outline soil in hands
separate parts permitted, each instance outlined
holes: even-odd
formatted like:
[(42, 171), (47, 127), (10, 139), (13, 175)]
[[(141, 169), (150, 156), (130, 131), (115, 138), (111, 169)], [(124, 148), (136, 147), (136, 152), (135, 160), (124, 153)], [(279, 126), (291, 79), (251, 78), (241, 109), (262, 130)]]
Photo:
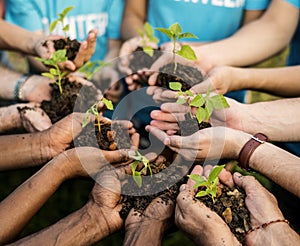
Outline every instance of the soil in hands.
[(67, 59), (73, 61), (75, 58), (78, 52), (80, 47), (80, 43), (75, 39), (71, 40), (68, 36), (67, 38), (55, 40), (52, 42), (54, 42), (54, 46), (55, 50), (57, 50), (66, 49), (67, 51), (66, 56), (69, 58)]
[(217, 213), (226, 223), (229, 227), (231, 231), (242, 244), (244, 243), (244, 238), (245, 234), (250, 228), (250, 215), (248, 210), (245, 205), (245, 196), (246, 198), (245, 192), (237, 187), (235, 187), (232, 189), (226, 186), (220, 185), (217, 192), (217, 196), (214, 204), (210, 197), (206, 196), (197, 198), (213, 211)]
[[(152, 170), (152, 177), (148, 179), (143, 179), (142, 186), (140, 189), (130, 176), (126, 184), (122, 186), (122, 194), (123, 194), (121, 202), (123, 206), (120, 212), (120, 216), (125, 220), (129, 213), (132, 208), (137, 213), (133, 213), (136, 215), (143, 212), (147, 207), (156, 197), (160, 197), (163, 203), (167, 205), (172, 201), (175, 202), (177, 196), (179, 192), (180, 185), (186, 181), (184, 178), (188, 171), (188, 168), (182, 165), (172, 165), (172, 161), (174, 157), (170, 157), (170, 155), (174, 155), (169, 149), (165, 149), (155, 160), (150, 161), (150, 165)], [(150, 190), (159, 191), (152, 195), (144, 195)], [(165, 186), (167, 181), (170, 185), (160, 192), (162, 186)], [(141, 175), (147, 176), (151, 175), (147, 169), (147, 173)], [(168, 168), (168, 172), (160, 172), (165, 169)], [(134, 192), (135, 195), (125, 195), (127, 194), (131, 194)]]
[(83, 86), (82, 84), (75, 82), (70, 82), (67, 78), (63, 78), (61, 82), (63, 92), (60, 93), (58, 85), (55, 83), (49, 84), (52, 88), (51, 101), (42, 101), (41, 107), (49, 117), (51, 119), (52, 123), (56, 122), (75, 111), (74, 107), (76, 102), (76, 111), (84, 113), (89, 107), (95, 103), (96, 99), (97, 93), (95, 89), (89, 86)]
[[(133, 56), (131, 60), (130, 59), (130, 63), (129, 67), (134, 73), (141, 69), (146, 68), (150, 68), (152, 65), (161, 55), (160, 49), (154, 49), (154, 53), (152, 57), (146, 53), (144, 52), (142, 47), (138, 47), (135, 51), (132, 56)], [(145, 77), (140, 76), (140, 80), (135, 81), (143, 86), (149, 85), (148, 84), (148, 80), (149, 76), (143, 76)]]
[(126, 129), (124, 129), (119, 123), (114, 123), (113, 125), (109, 122), (101, 123), (100, 132), (97, 123), (95, 120), (95, 124), (89, 124), (85, 127), (81, 133), (76, 139), (76, 147), (85, 146), (95, 147), (99, 148), (103, 150), (111, 150), (111, 151), (119, 149), (129, 149), (131, 146), (129, 136)]
[(169, 82), (180, 82), (182, 85), (182, 91), (184, 91), (188, 90), (193, 86), (203, 81), (203, 76), (201, 72), (196, 68), (178, 63), (177, 62), (177, 67), (175, 72), (174, 73), (174, 68), (175, 64), (174, 63), (170, 63), (160, 68), (159, 73), (157, 79), (156, 85), (165, 88), (170, 89), (169, 84)]
[(178, 122), (179, 127), (180, 131), (177, 133), (181, 136), (188, 136), (193, 134), (199, 130), (211, 127), (211, 124), (208, 122), (204, 122), (204, 121), (199, 124), (196, 118), (192, 116), (190, 115), (192, 114), (187, 113), (185, 116), (185, 120), (181, 121)]

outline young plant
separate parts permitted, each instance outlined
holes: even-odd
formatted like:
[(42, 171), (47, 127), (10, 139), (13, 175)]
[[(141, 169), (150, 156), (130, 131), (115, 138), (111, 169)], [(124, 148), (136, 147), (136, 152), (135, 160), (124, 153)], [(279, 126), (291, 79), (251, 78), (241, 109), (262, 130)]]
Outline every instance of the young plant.
[(192, 179), (195, 183), (196, 184), (192, 187), (195, 188), (204, 187), (204, 190), (199, 191), (196, 195), (196, 197), (210, 196), (213, 201), (214, 204), (215, 200), (214, 200), (217, 194), (217, 186), (219, 182), (219, 178), (218, 177), (225, 165), (220, 165), (222, 166), (217, 166), (211, 170), (211, 171), (207, 180), (202, 176), (197, 174), (192, 174), (187, 176)]
[(159, 41), (159, 39), (158, 38), (154, 36), (154, 31), (152, 26), (147, 22), (145, 22), (144, 26), (144, 30), (138, 29), (138, 32), (140, 36), (142, 41), (141, 42), (141, 46), (143, 49), (143, 51), (151, 57), (154, 55), (154, 51), (153, 48), (148, 45), (148, 43), (149, 41), (157, 44)]
[(67, 7), (60, 13), (58, 15), (59, 18), (50, 23), (50, 33), (53, 32), (53, 31), (56, 27), (58, 23), (61, 23), (63, 32), (64, 32), (65, 36), (66, 37), (67, 37), (67, 33), (69, 30), (69, 24), (66, 24), (65, 26), (65, 22), (64, 20), (66, 16), (74, 7), (75, 6), (70, 6), (68, 7)]
[(92, 80), (93, 76), (100, 68), (105, 67), (113, 65), (112, 64), (108, 62), (98, 61), (95, 62), (89, 61), (83, 65), (78, 71), (79, 72), (84, 73), (86, 76), (87, 80)]
[(100, 133), (101, 129), (101, 124), (99, 115), (98, 106), (100, 102), (104, 103), (104, 104), (109, 110), (113, 110), (113, 106), (112, 102), (104, 97), (99, 101), (96, 102), (86, 111), (82, 124), (83, 129), (89, 122), (89, 114), (95, 115), (97, 120), (98, 130)]
[[(149, 160), (144, 156), (142, 155), (137, 151), (135, 151), (135, 155), (131, 155), (128, 157), (135, 160), (132, 164), (132, 172), (133, 180), (135, 181), (139, 188), (141, 188), (142, 184), (142, 179), (141, 174), (146, 171), (149, 170), (151, 177), (152, 175), (152, 171)], [(142, 171), (137, 171), (137, 167), (139, 163), (140, 163), (142, 162), (144, 166), (141, 170)]]
[(206, 95), (192, 93), (190, 90), (184, 91), (180, 90), (182, 89), (182, 84), (179, 82), (170, 82), (169, 85), (170, 88), (175, 91), (178, 91), (177, 98), (178, 96), (177, 103), (180, 104), (187, 104), (191, 107), (195, 107), (197, 108), (196, 113), (196, 117), (199, 124), (205, 120), (208, 121), (214, 110), (215, 109), (219, 109), (228, 108), (229, 106), (224, 96), (219, 94), (211, 96), (210, 95), (210, 88), (208, 88)]
[(66, 50), (57, 50), (52, 56), (50, 59), (36, 58), (37, 60), (42, 62), (43, 63), (48, 66), (50, 66), (53, 68), (50, 68), (49, 72), (45, 72), (41, 75), (49, 78), (55, 82), (58, 85), (60, 93), (62, 93), (63, 92), (61, 84), (62, 79), (64, 78), (67, 73), (68, 72), (62, 72), (59, 67), (59, 64), (67, 61), (66, 52)]
[(197, 36), (191, 33), (187, 32), (183, 33), (181, 27), (178, 23), (174, 23), (176, 24), (172, 24), (169, 28), (156, 28), (156, 30), (157, 30), (168, 36), (169, 38), (173, 43), (173, 47), (172, 52), (173, 52), (174, 72), (175, 72), (177, 67), (176, 58), (175, 60), (176, 54), (181, 56), (189, 60), (196, 60), (197, 58), (192, 48), (188, 45), (182, 45), (180, 49), (178, 50), (176, 49), (177, 45), (177, 43), (180, 39), (187, 38), (198, 38)]

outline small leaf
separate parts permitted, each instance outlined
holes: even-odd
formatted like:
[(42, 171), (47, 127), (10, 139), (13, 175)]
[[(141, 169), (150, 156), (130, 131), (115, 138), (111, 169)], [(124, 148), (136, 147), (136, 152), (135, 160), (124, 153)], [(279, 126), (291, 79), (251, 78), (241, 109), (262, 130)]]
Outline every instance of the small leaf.
[(183, 105), (184, 104), (188, 101), (187, 100), (186, 98), (181, 98), (177, 99), (176, 103)]
[(69, 30), (70, 27), (68, 23), (63, 29), (64, 32), (70, 31)]
[(199, 191), (196, 195), (196, 197), (202, 197), (207, 195), (207, 192), (205, 191)]
[(47, 77), (53, 80), (55, 80), (55, 76), (53, 74), (47, 72), (40, 74), (45, 77)]
[(203, 96), (201, 94), (197, 94), (190, 103), (189, 105), (191, 106), (198, 107), (198, 108), (202, 106), (205, 102)]
[(169, 82), (169, 88), (172, 90), (177, 91), (181, 91), (182, 85), (180, 82)]
[(178, 38), (178, 39), (189, 38), (193, 38), (197, 39), (199, 38), (195, 35), (191, 33), (187, 32), (180, 34)]
[(179, 55), (189, 60), (197, 60), (197, 58), (194, 51), (193, 50), (189, 45), (183, 45), (180, 50), (176, 52)]
[(109, 100), (103, 97), (101, 100), (104, 104), (109, 110), (113, 110), (114, 106), (113, 108), (113, 104), (112, 101)]
[(226, 100), (226, 98), (222, 95), (215, 95), (209, 99), (212, 103), (215, 109), (219, 109), (228, 108), (229, 106), (229, 105)]
[(149, 46), (145, 46), (144, 48), (143, 46), (143, 51), (151, 57), (153, 57), (154, 53), (154, 52), (153, 48)]
[(84, 118), (82, 124), (82, 128), (84, 128), (87, 124), (88, 126), (89, 120), (89, 112), (87, 111), (84, 116)]
[(48, 71), (53, 75), (58, 75), (57, 70), (53, 68), (52, 68)]
[(173, 38), (173, 34), (169, 29), (163, 28), (157, 28), (155, 29), (161, 32), (169, 37), (169, 39), (173, 40), (174, 36)]
[(157, 43), (159, 42), (159, 39), (155, 37), (148, 37), (150, 42)]
[(180, 25), (178, 24), (180, 23), (175, 22), (177, 23), (172, 24), (169, 28), (170, 31), (173, 32), (173, 35), (174, 33), (176, 37), (180, 35), (182, 33), (182, 29)]
[(139, 29), (137, 29), (138, 32), (140, 37), (143, 38), (144, 37), (144, 33), (143, 30)]
[(134, 172), (132, 178), (133, 176), (134, 181), (135, 181), (139, 188), (141, 188), (142, 184), (142, 178), (140, 172)]
[(144, 27), (145, 32), (147, 37), (149, 38), (153, 37), (154, 33), (152, 26), (147, 22), (145, 22)]
[(211, 100), (207, 101), (205, 105), (205, 109), (207, 113), (206, 118), (206, 120), (209, 120), (211, 115), (212, 115), (214, 108), (214, 107), (211, 101), (209, 101)]
[(62, 12), (60, 16), (63, 18), (61, 19), (65, 18), (65, 17), (74, 7), (74, 6), (70, 6), (66, 8), (65, 8)]
[(54, 20), (54, 21), (50, 23), (50, 25), (49, 29), (50, 33), (52, 33), (57, 25), (58, 24), (58, 20)]
[(186, 93), (186, 95), (191, 97), (195, 95), (189, 90), (188, 90), (184, 92)]
[(199, 107), (196, 112), (196, 117), (199, 124), (205, 119), (207, 114), (205, 109), (204, 109), (201, 107)]
[(212, 169), (209, 175), (208, 180), (209, 181), (211, 182), (217, 178), (218, 178), (218, 177), (222, 170), (225, 166), (226, 165), (220, 165), (222, 166), (217, 166)]
[(198, 174), (189, 174), (191, 175), (186, 175), (196, 183), (201, 183), (206, 181), (204, 177)]

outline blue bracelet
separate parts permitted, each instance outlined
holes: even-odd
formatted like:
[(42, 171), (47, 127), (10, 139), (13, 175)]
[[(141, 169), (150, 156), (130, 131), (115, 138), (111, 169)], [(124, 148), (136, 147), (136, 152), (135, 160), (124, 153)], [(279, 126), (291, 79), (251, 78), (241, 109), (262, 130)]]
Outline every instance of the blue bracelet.
[(22, 93), (21, 88), (24, 83), (30, 76), (31, 75), (26, 74), (24, 75), (22, 75), (18, 80), (15, 86), (14, 91), (14, 99), (18, 101), (23, 100), (22, 96), (23, 97)]

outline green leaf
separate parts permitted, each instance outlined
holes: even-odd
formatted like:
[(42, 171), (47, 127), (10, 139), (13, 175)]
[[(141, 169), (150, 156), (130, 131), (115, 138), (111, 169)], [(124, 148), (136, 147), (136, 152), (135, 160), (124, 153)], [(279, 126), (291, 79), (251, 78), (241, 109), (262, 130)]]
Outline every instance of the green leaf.
[(66, 17), (66, 16), (74, 7), (75, 6), (70, 6), (66, 8), (65, 8), (60, 15), (62, 18), (62, 19)]
[(45, 77), (47, 77), (53, 80), (55, 80), (55, 76), (53, 74), (47, 72), (40, 74)]
[(58, 75), (57, 70), (53, 68), (52, 68), (48, 71), (53, 75)]
[(188, 90), (186, 91), (185, 92), (187, 96), (191, 96), (191, 97), (195, 95), (189, 90)]
[(177, 99), (176, 103), (183, 105), (184, 104), (188, 101), (187, 100), (186, 98), (181, 98)]
[(67, 25), (63, 27), (63, 31), (65, 32), (69, 31), (70, 26), (69, 25), (68, 23)]
[(87, 111), (84, 116), (84, 118), (82, 124), (82, 128), (84, 128), (87, 124), (88, 126), (89, 120), (89, 111)]
[(137, 29), (138, 32), (140, 37), (143, 38), (144, 38), (144, 34), (143, 30), (139, 29)]
[(215, 166), (211, 171), (208, 178), (208, 181), (211, 182), (217, 178), (218, 178), (218, 177), (222, 170), (225, 166), (226, 165), (223, 165), (219, 166)]
[(154, 33), (152, 26), (147, 22), (145, 22), (144, 27), (144, 28), (146, 35), (148, 38), (153, 37)]
[(57, 25), (58, 24), (58, 20), (54, 20), (54, 21), (50, 23), (50, 25), (49, 29), (50, 33), (52, 33)]
[(211, 115), (212, 115), (214, 108), (214, 107), (211, 101), (209, 100), (210, 101), (206, 101), (205, 105), (205, 109), (207, 113), (206, 118), (206, 120), (209, 120)]
[(189, 45), (183, 45), (180, 50), (176, 52), (179, 55), (189, 60), (197, 60), (197, 58), (194, 51), (193, 50)]
[(202, 197), (207, 195), (207, 192), (205, 191), (199, 191), (196, 195), (196, 197)]
[(180, 34), (178, 38), (178, 39), (189, 38), (193, 38), (197, 39), (199, 38), (195, 35), (191, 33), (187, 32)]
[(196, 112), (196, 117), (199, 124), (205, 119), (207, 114), (205, 109), (204, 109), (201, 107), (199, 107)]
[(159, 39), (155, 37), (148, 37), (150, 42), (157, 43), (159, 42)]
[(163, 28), (156, 28), (156, 30), (157, 30), (164, 34), (168, 36), (170, 40), (173, 40), (174, 36), (173, 38), (173, 34), (169, 29)]
[(142, 184), (142, 180), (141, 173), (139, 172), (134, 172), (132, 176), (134, 180), (135, 181), (139, 188), (141, 188)]
[(177, 23), (172, 24), (169, 28), (170, 31), (177, 37), (182, 33), (182, 29), (180, 25), (178, 24), (180, 23), (175, 22)]
[(180, 82), (169, 82), (169, 88), (172, 90), (177, 91), (181, 91), (182, 85)]
[(154, 53), (154, 52), (153, 48), (149, 46), (145, 46), (144, 48), (143, 46), (143, 51), (151, 57), (153, 57)]
[(190, 103), (189, 105), (191, 106), (198, 107), (198, 108), (202, 106), (205, 102), (203, 96), (201, 94), (197, 94)]
[(113, 104), (112, 101), (109, 100), (103, 97), (101, 100), (104, 104), (109, 110), (113, 110), (114, 106), (113, 108)]
[(196, 183), (201, 183), (206, 181), (204, 177), (198, 174), (189, 174), (191, 175), (186, 175)]
[(229, 105), (226, 100), (226, 98), (222, 95), (215, 95), (209, 99), (212, 103), (215, 109), (219, 109), (228, 108), (229, 106)]

